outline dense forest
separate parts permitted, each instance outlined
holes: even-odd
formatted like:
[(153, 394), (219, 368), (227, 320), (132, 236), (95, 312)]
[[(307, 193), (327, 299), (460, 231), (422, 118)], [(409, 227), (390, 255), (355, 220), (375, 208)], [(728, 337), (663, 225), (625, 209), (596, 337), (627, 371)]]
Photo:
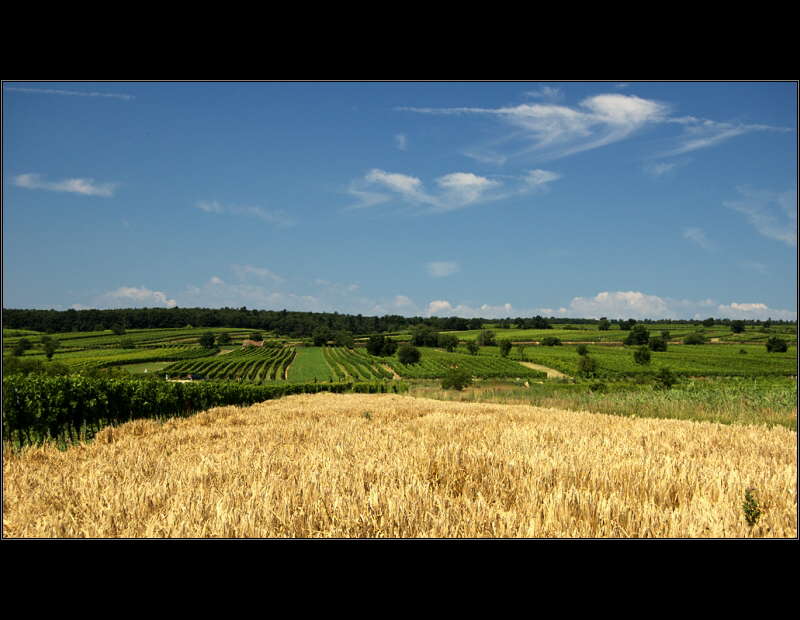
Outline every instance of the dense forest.
[[(605, 320), (543, 317), (493, 319), (450, 317), (407, 317), (396, 315), (368, 316), (333, 313), (261, 310), (243, 308), (173, 308), (92, 309), (78, 310), (2, 309), (2, 324), (5, 329), (28, 329), (51, 333), (78, 331), (98, 331), (122, 326), (126, 329), (198, 327), (235, 327), (264, 330), (291, 337), (308, 337), (320, 326), (334, 331), (343, 330), (362, 335), (403, 331), (419, 325), (426, 325), (441, 331), (479, 329), (489, 322), (496, 328), (546, 329), (557, 324), (596, 324)], [(730, 324), (731, 320), (709, 318), (704, 321), (670, 320), (670, 323)], [(787, 321), (744, 321), (750, 325), (763, 325), (787, 323)], [(655, 321), (646, 319), (637, 322), (650, 323)], [(618, 318), (617, 323), (630, 322)]]

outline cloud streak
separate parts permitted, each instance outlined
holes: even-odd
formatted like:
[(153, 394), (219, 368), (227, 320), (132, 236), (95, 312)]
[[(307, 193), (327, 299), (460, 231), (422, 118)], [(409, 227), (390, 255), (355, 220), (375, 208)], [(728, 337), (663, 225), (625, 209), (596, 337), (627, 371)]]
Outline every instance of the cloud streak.
[(93, 179), (77, 178), (65, 179), (61, 181), (53, 182), (44, 181), (41, 175), (33, 173), (20, 174), (13, 178), (13, 184), (19, 187), (30, 189), (37, 189), (51, 191), (73, 193), (93, 196), (112, 197), (119, 184), (111, 183), (105, 183), (97, 184)]
[(796, 190), (791, 190), (781, 193), (753, 189), (748, 186), (741, 186), (736, 188), (742, 199), (735, 201), (723, 201), (724, 206), (745, 215), (749, 223), (763, 236), (796, 247), (797, 243), (797, 231)]
[(3, 91), (13, 91), (34, 94), (54, 95), (65, 96), (91, 97), (108, 98), (118, 99), (128, 101), (135, 99), (133, 95), (121, 93), (112, 93), (92, 91), (77, 91), (58, 89), (45, 89), (10, 86), (4, 86)]
[(352, 182), (347, 192), (359, 199), (358, 203), (352, 205), (347, 209), (363, 209), (381, 204), (397, 198), (407, 204), (420, 209), (425, 213), (439, 213), (457, 210), (476, 204), (495, 201), (532, 192), (546, 191), (551, 183), (561, 178), (560, 174), (550, 171), (538, 169), (529, 171), (520, 177), (509, 177), (506, 182), (477, 175), (470, 172), (456, 172), (443, 175), (434, 180), (435, 190), (427, 190), (420, 178), (400, 173), (387, 172), (379, 169), (372, 169), (362, 179)]
[(224, 205), (216, 201), (198, 201), (193, 207), (207, 213), (219, 214), (240, 215), (254, 217), (279, 228), (285, 228), (293, 226), (297, 223), (284, 210), (268, 210), (258, 206), (244, 206)]

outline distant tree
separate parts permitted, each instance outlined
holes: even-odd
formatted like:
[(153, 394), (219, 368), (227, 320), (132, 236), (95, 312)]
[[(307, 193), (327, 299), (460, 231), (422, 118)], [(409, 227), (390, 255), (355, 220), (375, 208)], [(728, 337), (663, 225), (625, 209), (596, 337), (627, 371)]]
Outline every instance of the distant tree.
[(637, 322), (635, 319), (631, 318), (626, 321), (622, 320), (620, 320), (619, 325), (620, 325), (620, 329), (624, 331), (630, 331), (632, 328)]
[(533, 329), (551, 329), (552, 327), (548, 321), (541, 316), (537, 315), (529, 322), (529, 326)]
[(595, 358), (588, 355), (579, 356), (578, 365), (578, 376), (587, 378), (596, 376), (598, 366)]
[(698, 332), (694, 332), (687, 335), (683, 338), (683, 343), (689, 345), (698, 345), (705, 344), (706, 338), (702, 333)]
[(342, 346), (352, 348), (354, 345), (354, 340), (352, 332), (345, 330), (336, 330), (333, 335), (333, 339), (336, 346)]
[(639, 347), (634, 351), (633, 356), (634, 360), (637, 364), (644, 365), (648, 365), (651, 360), (651, 353), (649, 347), (645, 345)]
[(251, 332), (249, 339), (255, 341), (263, 341), (263, 338), (261, 332)]
[(706, 327), (711, 327), (715, 324), (715, 320), (712, 316), (702, 321), (703, 326)]
[(738, 334), (745, 331), (745, 325), (744, 321), (740, 320), (732, 321), (730, 325), (732, 333)]
[(222, 345), (227, 345), (231, 343), (231, 338), (229, 333), (227, 332), (223, 332), (218, 336), (217, 340), (217, 344)]
[(648, 345), (651, 351), (658, 352), (667, 352), (667, 341), (658, 336), (654, 336), (649, 339)]
[(398, 342), (386, 336), (381, 352), (381, 356), (388, 357), (394, 355), (398, 348)]
[(479, 354), (480, 347), (476, 340), (469, 340), (466, 344), (467, 349), (470, 354), (475, 355)]
[(378, 356), (382, 355), (382, 352), (384, 348), (385, 341), (385, 337), (382, 335), (374, 335), (369, 337), (366, 347), (369, 354), (371, 355)]
[(668, 367), (661, 367), (654, 377), (654, 389), (663, 390), (669, 389), (677, 382), (677, 378)]
[(404, 364), (413, 364), (418, 363), (421, 357), (420, 351), (413, 344), (405, 343), (398, 347), (397, 353), (399, 361)]
[(411, 344), (418, 346), (437, 346), (438, 334), (436, 330), (432, 327), (427, 325), (419, 325), (411, 330)]
[(120, 323), (113, 325), (112, 330), (115, 335), (124, 335), (126, 330), (124, 324)]
[(507, 339), (502, 339), (498, 341), (500, 354), (503, 357), (507, 357), (511, 350), (512, 344), (511, 340)]
[(439, 333), (437, 341), (437, 346), (444, 349), (449, 352), (455, 351), (458, 345), (458, 339), (456, 335), (450, 334), (443, 334)]
[(204, 348), (210, 349), (214, 347), (215, 341), (215, 335), (211, 332), (205, 332), (200, 336), (199, 341), (200, 346)]
[(525, 349), (526, 351), (526, 347), (525, 345), (520, 343), (516, 347), (517, 353), (520, 358), (524, 360), (527, 359)]
[(448, 370), (442, 380), (441, 384), (443, 389), (449, 389), (462, 390), (472, 383), (472, 377), (469, 372), (460, 367), (456, 367)]
[(60, 345), (59, 341), (54, 338), (50, 336), (43, 336), (41, 340), (45, 354), (48, 360), (52, 360), (53, 355)]
[(103, 324), (99, 323), (94, 326), (93, 331), (101, 332), (105, 331), (105, 328)]
[(661, 333), (661, 337), (665, 342), (669, 341), (671, 336), (669, 330), (662, 330)]
[(331, 336), (330, 330), (324, 326), (319, 326), (313, 330), (312, 335), (313, 346), (323, 346), (327, 343)]
[(588, 354), (588, 348), (586, 344), (578, 344), (576, 348), (576, 353), (577, 351), (578, 355), (584, 356)]
[(28, 339), (23, 337), (16, 343), (12, 352), (14, 356), (22, 356), (26, 350), (31, 349), (32, 345)]
[(766, 345), (767, 352), (771, 353), (778, 352), (787, 352), (788, 348), (788, 345), (786, 341), (776, 336), (772, 336), (767, 340)]
[(602, 331), (606, 331), (610, 329), (611, 324), (609, 320), (604, 317), (599, 320), (598, 327), (598, 329)]
[(495, 335), (492, 330), (484, 329), (478, 334), (477, 338), (477, 342), (479, 346), (493, 346), (496, 344)]
[(539, 343), (544, 346), (561, 346), (562, 344), (561, 340), (557, 337), (551, 336), (543, 338)]
[(624, 345), (646, 345), (649, 340), (649, 332), (647, 328), (644, 324), (636, 324), (631, 327), (629, 334), (624, 341)]

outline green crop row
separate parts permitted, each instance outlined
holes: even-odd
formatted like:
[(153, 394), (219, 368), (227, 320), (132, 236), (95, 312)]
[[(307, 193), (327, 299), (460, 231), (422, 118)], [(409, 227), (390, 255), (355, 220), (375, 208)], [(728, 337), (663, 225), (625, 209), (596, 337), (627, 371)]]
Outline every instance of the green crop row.
[(41, 442), (47, 439), (71, 441), (93, 435), (100, 428), (137, 419), (187, 416), (215, 406), (236, 405), (243, 406), (292, 394), (311, 393), (326, 391), (371, 393), (404, 392), (408, 386), (399, 382), (288, 383), (272, 385), (258, 385), (234, 382), (173, 383), (155, 380), (93, 379), (75, 375), (54, 377), (32, 376), (12, 376), (3, 378), (3, 439), (22, 445)]

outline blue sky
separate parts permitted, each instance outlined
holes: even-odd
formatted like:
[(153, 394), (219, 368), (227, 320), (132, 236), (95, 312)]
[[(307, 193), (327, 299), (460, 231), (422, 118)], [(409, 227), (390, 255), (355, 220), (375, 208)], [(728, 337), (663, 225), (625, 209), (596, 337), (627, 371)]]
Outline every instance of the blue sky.
[(682, 318), (708, 317), (797, 319), (797, 84), (793, 82), (386, 82), (176, 82), (5, 82), (3, 89), (3, 308), (237, 307), (416, 316)]

